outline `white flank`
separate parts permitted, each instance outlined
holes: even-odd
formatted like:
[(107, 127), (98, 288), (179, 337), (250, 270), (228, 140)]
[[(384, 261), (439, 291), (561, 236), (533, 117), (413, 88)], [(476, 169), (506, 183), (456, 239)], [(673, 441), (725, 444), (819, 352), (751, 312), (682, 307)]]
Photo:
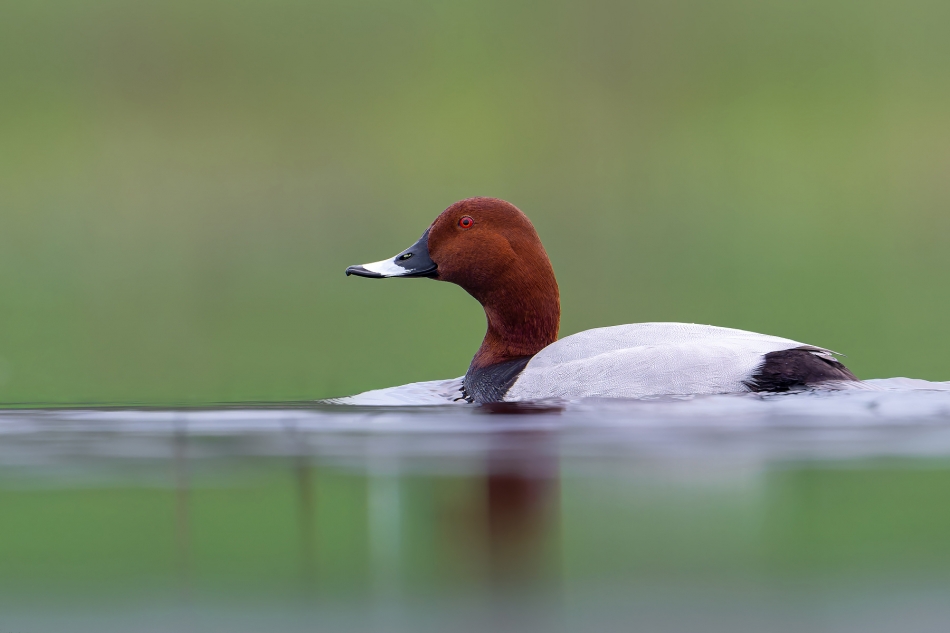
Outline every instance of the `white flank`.
[[(504, 398), (509, 401), (541, 400), (550, 398), (573, 399), (587, 397), (620, 397), (633, 398), (658, 395), (685, 395), (731, 393), (750, 391), (744, 384), (762, 364), (766, 353), (805, 346), (793, 340), (721, 327), (676, 323), (640, 323), (588, 330), (559, 340), (541, 351), (531, 360)], [(817, 352), (829, 352), (819, 348), (810, 348)]]
[(368, 406), (408, 406), (458, 404), (467, 405), (468, 403), (461, 399), (462, 377), (454, 379), (412, 383), (404, 385), (370, 391), (352, 396), (325, 400), (320, 402), (327, 404), (361, 405)]

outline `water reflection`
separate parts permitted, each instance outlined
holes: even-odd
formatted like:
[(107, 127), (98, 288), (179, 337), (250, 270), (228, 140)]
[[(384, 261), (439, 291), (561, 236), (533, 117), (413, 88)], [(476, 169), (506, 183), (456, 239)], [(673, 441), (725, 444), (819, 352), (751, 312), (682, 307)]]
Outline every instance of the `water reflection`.
[(167, 623), (184, 612), (191, 621), (176, 630), (312, 630), (318, 621), (328, 630), (558, 630), (558, 619), (602, 631), (633, 622), (647, 629), (761, 630), (764, 623), (793, 622), (793, 615), (814, 618), (823, 604), (843, 610), (824, 630), (847, 630), (849, 599), (897, 610), (899, 601), (916, 599), (926, 617), (950, 615), (925, 599), (950, 589), (950, 395), (929, 393), (912, 401), (857, 394), (848, 398), (587, 403), (520, 416), (520, 409), (376, 409), (310, 407), (198, 410), (0, 412), (0, 629), (56, 630), (53, 613), (66, 614), (71, 630), (144, 630), (141, 617)]
[(302, 594), (306, 597), (314, 595), (316, 579), (316, 566), (314, 536), (315, 525), (314, 520), (315, 506), (313, 492), (312, 480), (315, 475), (308, 456), (301, 454), (292, 458), (292, 466), (297, 495), (297, 511), (300, 551), (300, 573)]
[(556, 532), (558, 481), (557, 457), (553, 449), (554, 439), (548, 431), (525, 431), (495, 434), (488, 457), (482, 484), (484, 489), (485, 559), (488, 563), (490, 581), (495, 588), (535, 582), (545, 573), (552, 574), (552, 569), (544, 569), (545, 544), (550, 532)]
[(191, 559), (190, 490), (189, 467), (187, 459), (187, 428), (183, 421), (177, 420), (175, 424), (173, 438), (173, 478), (175, 493), (174, 509), (175, 513), (175, 543), (179, 591), (182, 599), (187, 601), (189, 597), (191, 584)]

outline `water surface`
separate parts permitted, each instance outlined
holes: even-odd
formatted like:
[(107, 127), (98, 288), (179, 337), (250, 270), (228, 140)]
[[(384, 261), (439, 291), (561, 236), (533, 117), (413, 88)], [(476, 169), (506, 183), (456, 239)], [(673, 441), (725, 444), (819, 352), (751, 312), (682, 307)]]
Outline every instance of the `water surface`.
[(382, 407), (305, 404), (176, 409), (114, 408), (3, 410), (0, 414), (0, 630), (9, 631), (509, 630), (906, 631), (940, 630), (950, 612), (950, 392), (931, 389), (616, 401), (591, 400), (552, 407), (494, 410), (474, 406)]

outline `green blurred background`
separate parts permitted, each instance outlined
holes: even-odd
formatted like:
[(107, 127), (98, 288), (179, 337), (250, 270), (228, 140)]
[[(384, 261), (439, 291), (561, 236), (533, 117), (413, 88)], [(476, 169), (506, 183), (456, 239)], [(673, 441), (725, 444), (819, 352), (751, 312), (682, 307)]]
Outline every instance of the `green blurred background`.
[(482, 311), (460, 288), (423, 280), (377, 282), (343, 277), (346, 265), (382, 259), (410, 245), (441, 210), (459, 198), (483, 194), (509, 199), (531, 216), (552, 258), (563, 293), (562, 335), (593, 327), (653, 319), (711, 323), (790, 337), (844, 352), (859, 377), (907, 376), (950, 381), (950, 37), (950, 2), (932, 0), (898, 2), (793, 1), (393, 2), (9, 0), (0, 23), (0, 396), (3, 403), (178, 402), (310, 399), (463, 374), (485, 330)]

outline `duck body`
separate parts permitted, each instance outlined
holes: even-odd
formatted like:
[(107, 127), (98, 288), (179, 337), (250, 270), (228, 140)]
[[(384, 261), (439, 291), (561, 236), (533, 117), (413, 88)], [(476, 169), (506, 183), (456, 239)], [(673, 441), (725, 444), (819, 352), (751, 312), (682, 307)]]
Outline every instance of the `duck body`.
[(560, 315), (559, 292), (552, 268), (533, 226), (522, 212), (507, 202), (491, 198), (472, 198), (458, 202), (444, 211), (415, 244), (390, 260), (349, 267), (346, 273), (367, 277), (426, 277), (458, 284), (482, 304), (487, 318), (487, 333), (462, 382), (462, 398), (475, 403), (508, 402), (595, 397), (641, 398), (649, 396), (714, 394), (857, 386), (859, 380), (827, 350), (784, 338), (714, 326), (679, 323), (640, 323), (592, 329), (557, 340)]
[[(661, 395), (690, 395), (732, 393), (755, 391), (785, 391), (821, 382), (850, 381), (856, 380), (834, 357), (833, 352), (783, 338), (716, 326), (676, 323), (639, 323), (587, 330), (567, 337), (545, 348), (531, 359), (503, 396), (506, 401), (540, 400), (555, 398), (611, 397), (634, 398)], [(774, 379), (774, 373), (785, 373), (778, 384)]]

